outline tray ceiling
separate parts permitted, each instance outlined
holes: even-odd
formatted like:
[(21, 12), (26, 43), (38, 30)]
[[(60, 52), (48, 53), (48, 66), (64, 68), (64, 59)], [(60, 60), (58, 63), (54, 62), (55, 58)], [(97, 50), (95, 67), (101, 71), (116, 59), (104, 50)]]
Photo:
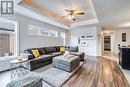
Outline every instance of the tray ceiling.
[[(23, 0), (21, 1), (26, 1), (28, 2), (23, 3), (21, 4), (20, 5), (26, 8), (34, 11), (43, 15), (44, 16), (51, 17), (49, 18), (57, 19), (55, 20), (64, 24), (66, 24), (70, 26), (76, 23), (85, 22), (90, 20), (97, 19), (94, 8), (93, 7), (91, 0), (27, 0)], [(75, 17), (76, 21), (71, 21), (73, 20), (68, 18), (70, 17), (67, 17), (63, 18), (61, 17), (67, 15), (67, 12), (63, 9), (76, 9), (78, 13), (79, 12), (84, 12), (85, 14), (86, 15), (77, 16)], [(29, 2), (28, 1), (29, 1), (33, 2), (36, 5), (40, 6), (40, 9), (38, 9), (32, 5), (28, 4), (25, 4)], [(41, 8), (46, 9), (46, 11), (41, 10)], [(63, 23), (64, 22), (66, 23)]]

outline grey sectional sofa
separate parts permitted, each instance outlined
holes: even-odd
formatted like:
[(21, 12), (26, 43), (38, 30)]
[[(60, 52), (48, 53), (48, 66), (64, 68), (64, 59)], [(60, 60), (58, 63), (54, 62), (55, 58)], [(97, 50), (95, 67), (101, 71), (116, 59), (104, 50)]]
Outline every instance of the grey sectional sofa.
[[(33, 70), (38, 68), (49, 64), (52, 63), (52, 59), (56, 56), (59, 56), (63, 54), (60, 52), (60, 46), (54, 46), (52, 47), (48, 47), (34, 48), (28, 49), (25, 51), (31, 55), (28, 56), (29, 62), (29, 67), (30, 65), (29, 70)], [(85, 60), (84, 59), (84, 53), (82, 53), (78, 52), (78, 47), (69, 47), (71, 46), (65, 48), (69, 48), (67, 49), (71, 52), (69, 53), (73, 55), (79, 56), (81, 61)], [(35, 49), (38, 49), (39, 52), (41, 56), (40, 56), (37, 58), (34, 57), (32, 51), (33, 50)]]

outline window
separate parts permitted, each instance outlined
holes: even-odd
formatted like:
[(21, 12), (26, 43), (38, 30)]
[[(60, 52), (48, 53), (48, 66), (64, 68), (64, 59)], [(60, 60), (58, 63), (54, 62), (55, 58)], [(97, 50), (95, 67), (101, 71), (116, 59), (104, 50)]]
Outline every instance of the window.
[(29, 30), (29, 34), (33, 35), (46, 36), (54, 37), (58, 37), (58, 31), (47, 29), (42, 27), (38, 27), (36, 26), (30, 25)]
[(2, 58), (3, 61), (4, 57), (7, 61), (8, 58), (15, 58), (13, 57), (9, 57), (12, 56), (18, 56), (19, 54), (19, 35), (18, 22), (14, 21), (12, 21), (0, 18), (0, 62)]
[(65, 33), (63, 32), (61, 32), (61, 37), (63, 44), (64, 46), (65, 44)]
[(40, 34), (39, 30), (40, 29), (34, 26), (31, 26), (30, 24), (29, 33), (30, 34), (35, 35), (39, 35)]
[(14, 54), (14, 31), (1, 30), (0, 28), (0, 57), (11, 56), (15, 55)]

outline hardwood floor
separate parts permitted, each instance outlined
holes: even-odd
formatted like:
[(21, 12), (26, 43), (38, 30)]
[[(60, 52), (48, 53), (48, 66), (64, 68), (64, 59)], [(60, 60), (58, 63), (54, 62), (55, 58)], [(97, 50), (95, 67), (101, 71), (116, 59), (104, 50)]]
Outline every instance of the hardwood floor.
[(104, 57), (112, 60), (119, 61), (119, 55), (114, 53), (110, 51), (105, 51), (102, 53), (102, 57)]
[(116, 61), (109, 60), (104, 58), (99, 57), (95, 58), (91, 57), (88, 57), (85, 61), (85, 62), (77, 72), (62, 86), (65, 87), (130, 87), (127, 81), (119, 67)]

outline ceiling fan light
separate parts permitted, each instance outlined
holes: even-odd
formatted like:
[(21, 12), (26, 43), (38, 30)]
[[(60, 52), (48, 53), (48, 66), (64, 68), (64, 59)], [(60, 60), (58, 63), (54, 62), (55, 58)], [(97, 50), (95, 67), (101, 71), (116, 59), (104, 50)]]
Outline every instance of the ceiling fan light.
[(72, 19), (71, 15), (69, 15), (68, 18), (71, 19)]
[(68, 17), (69, 19), (73, 19), (76, 18), (72, 15), (69, 15)]
[(72, 14), (71, 18), (74, 19), (75, 18)]

